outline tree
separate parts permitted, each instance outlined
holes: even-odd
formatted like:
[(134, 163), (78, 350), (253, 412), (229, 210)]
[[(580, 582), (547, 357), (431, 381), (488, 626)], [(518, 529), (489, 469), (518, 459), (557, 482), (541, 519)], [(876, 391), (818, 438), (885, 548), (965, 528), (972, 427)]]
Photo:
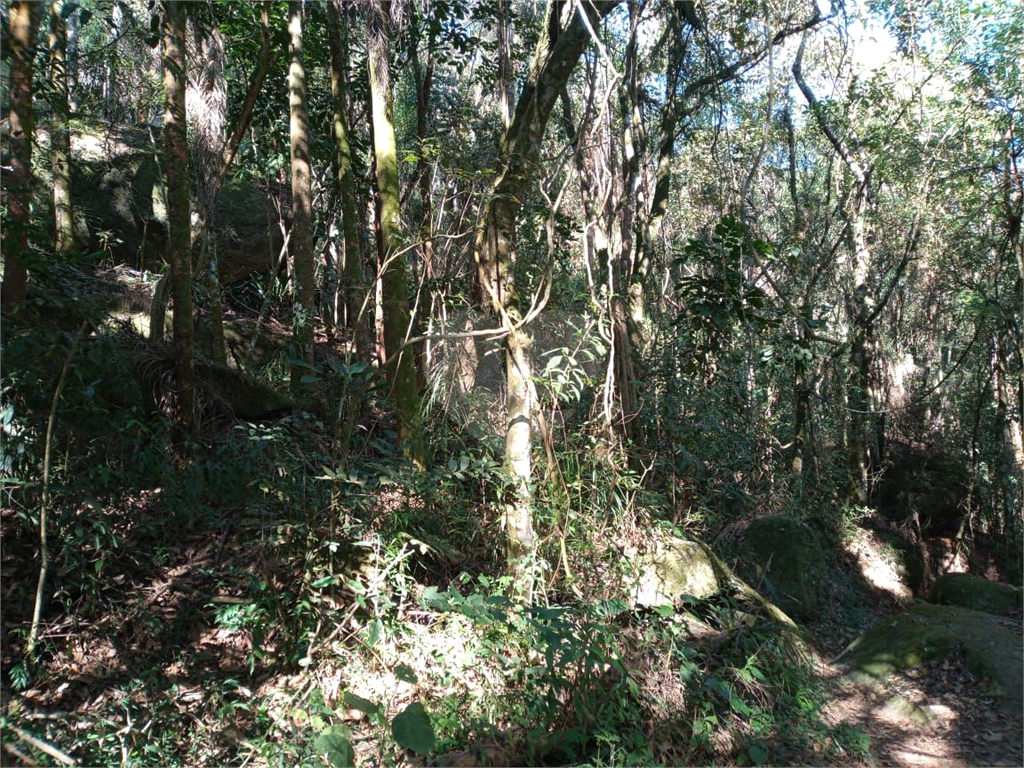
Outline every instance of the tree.
[(8, 194), (9, 222), (4, 229), (2, 240), (3, 245), (4, 271), (0, 300), (4, 309), (10, 310), (25, 301), (27, 280), (26, 258), (28, 254), (28, 229), (31, 213), (32, 154), (34, 137), (33, 98), (33, 60), (35, 41), (39, 23), (39, 3), (16, 0), (11, 4), (8, 16), (8, 46), (10, 65), (10, 109), (9, 113), (11, 157), (3, 172), (7, 179), (5, 184)]
[[(430, 144), (432, 106), (431, 102), (435, 64), (435, 25), (427, 25), (426, 45), (421, 53), (422, 22), (413, 4), (410, 9), (413, 15), (408, 26), (408, 56), (411, 67), (416, 103), (416, 149), (418, 157), (415, 173), (419, 195), (419, 246), (420, 288), (413, 311), (413, 334), (419, 337), (425, 323), (429, 321), (437, 297), (434, 250)], [(432, 365), (432, 342), (428, 339), (418, 346), (417, 373), (423, 380)]]
[(186, 13), (182, 3), (177, 0), (163, 0), (161, 26), (165, 98), (164, 125), (164, 145), (167, 193), (168, 249), (174, 310), (173, 319), (173, 335), (175, 371), (174, 440), (180, 460), (185, 456), (185, 440), (193, 433), (195, 400), (194, 336), (193, 316), (189, 175), (189, 160), (185, 98), (186, 90)]
[(303, 376), (307, 376), (313, 364), (313, 326), (316, 314), (314, 302), (314, 273), (312, 231), (311, 162), (305, 62), (303, 58), (303, 0), (289, 0), (289, 66), (288, 83), (289, 93), (291, 182), (293, 218), (290, 245), (292, 261), (293, 331), (294, 356), (298, 362), (292, 365), (291, 381), (293, 390), (301, 390)]
[(413, 350), (405, 346), (410, 330), (410, 319), (406, 263), (401, 247), (399, 173), (389, 69), (391, 14), (396, 7), (388, 0), (375, 0), (367, 5), (367, 38), (374, 155), (376, 165), (378, 257), (380, 261), (379, 276), (382, 286), (385, 367), (398, 414), (399, 440), (404, 455), (421, 469), (425, 463), (425, 447), (423, 443), (421, 407)]
[[(257, 66), (244, 97), (241, 110), (233, 129), (216, 156), (212, 156), (207, 152), (204, 161), (212, 164), (213, 174), (208, 170), (203, 174), (201, 199), (208, 202), (197, 206), (192, 224), (193, 254), (194, 260), (206, 238), (207, 225), (218, 193), (236, 157), (238, 148), (251, 123), (255, 102), (269, 73), (282, 54), (281, 50), (273, 50), (271, 43), (268, 4), (260, 3), (259, 49), (256, 57)], [(150, 321), (150, 339), (163, 339), (165, 308), (167, 297), (166, 284), (171, 275), (165, 274), (158, 282), (154, 290)], [(214, 324), (218, 326), (219, 280), (211, 297), (217, 302), (212, 310)], [(215, 327), (215, 348), (223, 350), (223, 332)], [(213, 275), (215, 264), (208, 270), (204, 270), (208, 276)], [(212, 143), (215, 137), (211, 135), (206, 139)], [(186, 100), (189, 92), (187, 85)]]
[(226, 59), (223, 39), (210, 6), (195, 4), (188, 17), (189, 44), (186, 98), (191, 140), (189, 145), (193, 180), (195, 214), (192, 218), (192, 261), (203, 289), (201, 305), (207, 309), (212, 342), (209, 352), (215, 363), (227, 365), (227, 353), (223, 328), (221, 290), (215, 244), (205, 235), (206, 223), (211, 220), (222, 179), (223, 151), (227, 101), (227, 88), (225, 78)]
[(536, 548), (530, 487), (532, 424), (535, 415), (530, 353), (532, 341), (527, 323), (534, 318), (525, 310), (514, 280), (516, 221), (538, 163), (542, 141), (553, 107), (602, 18), (612, 11), (619, 0), (571, 6), (571, 17), (563, 29), (561, 16), (565, 4), (549, 0), (544, 28), (537, 43), (527, 77), (518, 99), (512, 123), (502, 136), (498, 172), (478, 225), (474, 252), (480, 285), (505, 335), (506, 387), (505, 469), (512, 489), (503, 511), (509, 573), (513, 576), (516, 592), (529, 602), (534, 589), (531, 562)]
[(68, 95), (67, 52), (67, 33), (65, 11), (74, 9), (63, 0), (54, 0), (49, 6), (50, 34), (50, 72), (54, 118), (51, 130), (51, 161), (53, 172), (54, 236), (54, 250), (59, 255), (66, 255), (74, 245), (72, 201), (70, 186), (70, 143)]
[(802, 41), (792, 68), (797, 84), (808, 103), (813, 117), (851, 174), (853, 188), (845, 213), (849, 229), (850, 265), (846, 301), (852, 325), (850, 338), (848, 400), (848, 453), (849, 503), (864, 506), (868, 503), (869, 485), (869, 466), (878, 464), (880, 449), (871, 450), (869, 446), (876, 438), (866, 436), (869, 418), (877, 410), (871, 405), (872, 372), (874, 368), (873, 352), (874, 322), (878, 297), (868, 284), (873, 258), (868, 243), (869, 234), (867, 218), (872, 196), (869, 164), (862, 151), (851, 150), (830, 124), (819, 102), (803, 76), (802, 63), (807, 36)]
[(356, 177), (354, 169), (349, 112), (348, 22), (346, 18), (346, 8), (342, 0), (332, 0), (332, 7), (328, 15), (328, 31), (331, 56), (331, 83), (334, 111), (333, 129), (334, 133), (337, 189), (340, 200), (340, 212), (342, 240), (339, 250), (343, 260), (341, 300), (339, 310), (340, 318), (344, 325), (352, 329), (358, 358), (367, 361), (371, 352), (367, 321), (362, 308), (366, 289), (362, 270), (363, 250), (360, 235), (356, 191)]

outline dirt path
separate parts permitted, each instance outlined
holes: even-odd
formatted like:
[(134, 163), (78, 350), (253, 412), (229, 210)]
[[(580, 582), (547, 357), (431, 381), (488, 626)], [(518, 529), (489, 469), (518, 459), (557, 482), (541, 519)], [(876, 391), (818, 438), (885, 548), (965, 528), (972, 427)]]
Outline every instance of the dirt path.
[[(837, 669), (830, 667), (824, 672), (831, 680), (834, 697), (824, 715), (831, 724), (857, 727), (869, 738), (874, 760), (871, 765), (905, 768), (967, 768), (971, 766), (1024, 766), (1024, 719), (1021, 712), (1007, 711), (1001, 700), (992, 695), (985, 681), (976, 679), (965, 669), (962, 657), (955, 655), (936, 665), (916, 668), (892, 676), (883, 682), (861, 685), (852, 682)], [(865, 765), (858, 758), (846, 765)]]

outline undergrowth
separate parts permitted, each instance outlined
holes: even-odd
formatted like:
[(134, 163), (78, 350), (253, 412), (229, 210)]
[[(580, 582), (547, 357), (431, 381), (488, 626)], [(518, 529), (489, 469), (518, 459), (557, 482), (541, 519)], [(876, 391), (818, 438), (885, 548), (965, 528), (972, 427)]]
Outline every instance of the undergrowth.
[[(560, 454), (536, 489), (540, 599), (531, 607), (511, 600), (496, 538), (504, 480), (497, 455), (455, 431), (437, 436), (434, 468), (418, 473), (401, 461), (386, 421), (360, 429), (344, 464), (332, 453), (331, 426), (306, 413), (263, 424), (206, 421), (187, 467), (172, 464), (162, 407), (135, 383), (134, 342), (111, 329), (90, 337), (60, 406), (52, 487), (54, 573), (35, 655), (24, 653), (38, 561), (38, 478), (49, 393), (41, 369), (11, 367), (4, 379), (4, 688), (14, 694), (0, 718), (3, 740), (25, 761), (51, 761), (61, 754), (95, 765), (570, 765), (826, 762), (839, 750), (863, 750), (856, 733), (830, 732), (818, 716), (825, 697), (801, 641), (731, 593), (649, 610), (630, 605), (622, 583), (629, 570), (624, 548), (642, 546), (666, 499), (646, 474), (599, 450), (599, 441), (584, 430), (572, 439), (588, 449)], [(5, 347), (59, 362), (65, 331), (22, 333)]]

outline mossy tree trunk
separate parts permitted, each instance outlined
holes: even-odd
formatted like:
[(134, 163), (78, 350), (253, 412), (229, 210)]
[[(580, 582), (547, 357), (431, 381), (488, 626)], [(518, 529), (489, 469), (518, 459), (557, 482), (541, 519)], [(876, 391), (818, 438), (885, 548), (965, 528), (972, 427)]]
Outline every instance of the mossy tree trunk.
[(532, 562), (536, 547), (530, 486), (532, 426), (534, 408), (530, 358), (531, 337), (513, 275), (517, 218), (534, 177), (548, 120), (557, 100), (601, 19), (619, 3), (615, 0), (570, 7), (571, 16), (563, 29), (561, 16), (566, 4), (552, 0), (548, 5), (545, 28), (540, 37), (511, 123), (502, 137), (498, 172), (477, 230), (475, 249), (479, 286), (505, 330), (505, 353), (507, 378), (505, 468), (512, 489), (503, 511), (509, 574), (513, 577), (513, 591), (526, 600), (532, 600), (534, 588)]
[[(271, 39), (268, 8), (268, 4), (261, 2), (261, 35), (257, 66), (243, 101), (241, 112), (232, 132), (216, 161), (217, 172), (210, 181), (210, 193), (215, 200), (237, 153), (237, 149), (250, 123), (256, 100), (270, 71), (282, 53), (271, 48)], [(162, 340), (163, 336), (165, 309), (168, 295), (167, 282), (170, 276), (166, 275), (155, 285), (150, 320), (150, 339)], [(192, 225), (192, 237), (194, 245), (205, 238), (208, 223), (206, 210), (200, 205), (196, 211), (196, 218)]]
[(303, 0), (289, 0), (289, 75), (291, 188), (293, 218), (290, 246), (292, 257), (293, 333), (294, 357), (304, 363), (292, 365), (291, 379), (292, 389), (297, 393), (302, 387), (302, 377), (309, 374), (308, 366), (313, 365), (314, 279), (310, 150), (306, 77), (303, 53)]
[(54, 251), (59, 255), (67, 255), (74, 246), (73, 230), (73, 216), (70, 186), (70, 135), (68, 123), (67, 36), (66, 20), (63, 12), (66, 4), (63, 0), (56, 0), (49, 6), (50, 36), (50, 70), (54, 118), (51, 130), (51, 160), (53, 176), (54, 232)]
[(38, 4), (34, 2), (10, 2), (8, 17), (7, 57), (10, 68), (9, 110), (10, 148), (9, 172), (5, 174), (4, 185), (6, 189), (9, 216), (7, 225), (2, 233), (3, 277), (0, 299), (5, 310), (9, 310), (25, 301), (27, 282), (27, 270), (23, 260), (28, 250), (28, 226), (31, 213), (32, 150), (34, 126), (32, 105), (33, 97), (33, 55), (39, 21)]
[(410, 330), (410, 321), (406, 261), (400, 250), (400, 194), (397, 152), (392, 113), (392, 101), (389, 72), (389, 53), (392, 3), (385, 0), (375, 0), (367, 5), (367, 23), (368, 61), (375, 163), (378, 200), (378, 255), (381, 260), (380, 274), (383, 310), (385, 367), (398, 414), (399, 440), (404, 455), (421, 469), (425, 464), (425, 447), (423, 442), (420, 397), (415, 366), (414, 350), (403, 347)]
[(367, 290), (363, 272), (363, 250), (359, 224), (356, 185), (350, 136), (348, 77), (349, 73), (348, 58), (349, 54), (347, 12), (342, 0), (332, 0), (333, 7), (328, 16), (328, 30), (331, 55), (331, 85), (334, 104), (334, 133), (338, 191), (340, 200), (342, 243), (340, 251), (343, 261), (341, 272), (341, 321), (352, 331), (358, 360), (368, 360), (370, 355), (370, 340), (367, 314), (362, 309)]
[(184, 460), (186, 439), (192, 435), (194, 426), (195, 386), (189, 175), (189, 161), (185, 99), (186, 83), (185, 37), (186, 31), (185, 7), (176, 0), (164, 0), (161, 30), (163, 47), (165, 163), (167, 178), (168, 257), (170, 266), (174, 310), (173, 323), (175, 382), (174, 439), (180, 461)]
[[(431, 169), (433, 162), (430, 151), (431, 127), (433, 123), (431, 101), (433, 88), (435, 59), (434, 54), (435, 34), (429, 25), (422, 25), (419, 19), (414, 18), (409, 26), (410, 30), (418, 30), (423, 26), (429, 30), (424, 46), (418, 31), (409, 34), (409, 56), (416, 99), (416, 131), (418, 159), (415, 174), (417, 179), (420, 204), (419, 217), (419, 277), (420, 289), (416, 292), (417, 300), (413, 315), (413, 334), (417, 336), (424, 334), (440, 295), (435, 283)], [(433, 342), (429, 339), (417, 348), (418, 385), (421, 391), (426, 390), (426, 377), (433, 364)], [(410, 9), (415, 13), (415, 6)]]

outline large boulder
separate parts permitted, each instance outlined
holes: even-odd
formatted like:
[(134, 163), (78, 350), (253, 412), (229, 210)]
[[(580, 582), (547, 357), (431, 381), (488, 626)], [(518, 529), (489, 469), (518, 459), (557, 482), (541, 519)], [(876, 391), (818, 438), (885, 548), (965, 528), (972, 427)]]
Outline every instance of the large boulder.
[(926, 664), (940, 662), (956, 651), (962, 650), (967, 668), (972, 674), (989, 682), (991, 692), (999, 696), (1005, 710), (1019, 714), (1024, 703), (1024, 655), (1019, 624), (1014, 630), (1004, 619), (992, 614), (960, 607), (921, 603), (908, 610), (879, 622), (853, 642), (833, 663), (843, 668), (854, 681), (882, 680), (895, 673)]
[(271, 191), (248, 181), (231, 180), (223, 185), (217, 198), (216, 213), (211, 229), (216, 239), (216, 250), (222, 282), (233, 283), (255, 274), (264, 274), (274, 271), (280, 255), (283, 239)]
[(141, 268), (156, 269), (160, 264), (167, 243), (166, 195), (159, 163), (160, 153), (151, 140), (149, 130), (135, 126), (116, 128), (102, 124), (76, 123), (72, 132), (71, 191), (75, 221), (76, 239), (83, 250), (108, 252), (118, 262)]
[[(71, 180), (76, 244), (84, 252), (106, 252), (114, 262), (152, 271), (160, 270), (166, 258), (167, 230), (166, 194), (163, 175), (162, 131), (159, 127), (114, 125), (97, 120), (74, 120), (71, 124)], [(221, 188), (209, 229), (215, 241), (222, 282), (231, 283), (251, 275), (269, 272), (275, 267), (283, 242), (279, 219), (290, 222), (290, 207), (286, 190), (249, 181), (229, 180)], [(39, 181), (36, 206), (42, 220), (53, 222), (50, 168), (44, 163), (34, 167)], [(44, 152), (50, 141), (46, 124), (38, 129), (38, 139)]]
[(963, 607), (998, 615), (1013, 615), (1022, 611), (1022, 590), (1009, 585), (993, 582), (978, 576), (964, 573), (948, 573), (938, 578), (932, 586), (929, 595), (929, 600), (934, 603)]
[(826, 564), (820, 539), (812, 529), (798, 520), (782, 516), (768, 516), (754, 519), (744, 531), (738, 571), (769, 600), (789, 615), (802, 620), (813, 620), (818, 616), (820, 609), (820, 583), (826, 576)]
[(633, 562), (636, 567), (636, 579), (630, 585), (630, 598), (633, 603), (640, 606), (670, 605), (683, 596), (703, 599), (718, 593), (723, 587), (723, 574), (700, 543), (673, 537), (657, 537), (647, 551), (637, 555)]
[(656, 532), (653, 539), (644, 551), (626, 553), (632, 567), (624, 585), (631, 605), (635, 607), (673, 606), (682, 599), (704, 599), (712, 597), (725, 590), (735, 590), (771, 619), (792, 628), (796, 626), (788, 615), (766, 599), (739, 577), (704, 543)]

